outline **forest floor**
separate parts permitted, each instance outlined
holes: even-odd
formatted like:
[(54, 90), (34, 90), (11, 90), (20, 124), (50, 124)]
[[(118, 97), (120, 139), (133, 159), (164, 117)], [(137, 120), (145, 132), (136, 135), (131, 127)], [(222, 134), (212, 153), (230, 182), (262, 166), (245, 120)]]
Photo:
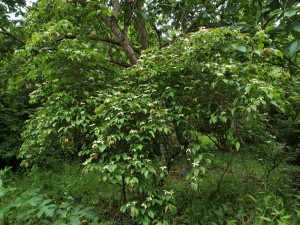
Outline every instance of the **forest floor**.
[[(169, 218), (165, 218), (171, 224), (224, 224), (228, 225), (235, 224), (300, 224), (300, 204), (299, 181), (300, 167), (283, 163), (271, 172), (267, 179), (267, 166), (260, 161), (254, 153), (232, 155), (228, 153), (215, 153), (211, 164), (206, 169), (206, 173), (203, 177), (202, 185), (199, 192), (192, 191), (182, 174), (182, 164), (177, 162), (171, 170), (169, 178), (165, 184), (167, 189), (174, 190), (176, 210)], [(134, 224), (128, 215), (122, 214), (119, 209), (122, 204), (120, 200), (121, 187), (111, 185), (103, 182), (101, 176), (96, 172), (82, 173), (82, 162), (65, 162), (57, 164), (52, 169), (36, 169), (24, 172), (8, 172), (3, 180), (4, 194), (0, 195), (0, 216), (3, 220), (0, 224), (20, 224), (12, 221), (22, 221), (26, 224), (45, 224), (101, 224), (105, 225), (120, 224)], [(56, 217), (50, 222), (41, 218)], [(86, 223), (88, 220), (92, 222), (94, 217), (94, 222)]]

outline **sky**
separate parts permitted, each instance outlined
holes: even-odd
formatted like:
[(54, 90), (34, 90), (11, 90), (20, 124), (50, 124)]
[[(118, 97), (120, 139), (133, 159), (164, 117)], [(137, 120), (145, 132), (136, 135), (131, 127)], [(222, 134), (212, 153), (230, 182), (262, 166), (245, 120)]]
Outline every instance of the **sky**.
[[(22, 16), (20, 15), (16, 17), (14, 13), (9, 13), (11, 14), (8, 14), (12, 20), (18, 20), (22, 18)], [(34, 2), (37, 2), (37, 0), (26, 0), (26, 4), (27, 6), (31, 6)]]

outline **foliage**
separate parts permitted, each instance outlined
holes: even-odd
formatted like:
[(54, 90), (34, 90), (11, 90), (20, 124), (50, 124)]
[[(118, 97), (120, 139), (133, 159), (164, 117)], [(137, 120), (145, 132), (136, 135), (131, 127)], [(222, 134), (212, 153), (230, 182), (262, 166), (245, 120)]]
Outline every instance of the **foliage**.
[[(212, 164), (207, 167), (207, 174), (199, 192), (191, 191), (189, 184), (181, 174), (181, 166), (178, 162), (169, 173), (168, 177), (165, 181), (166, 188), (170, 190), (176, 190), (173, 194), (173, 203), (177, 209), (170, 214), (163, 217), (170, 224), (206, 224), (225, 224), (229, 223), (246, 224), (264, 223), (269, 224), (283, 222), (283, 224), (298, 224), (299, 198), (289, 185), (296, 181), (287, 179), (285, 170), (294, 170), (299, 173), (299, 169), (288, 165), (282, 165), (274, 170), (267, 183), (260, 179), (263, 169), (255, 157), (245, 149), (245, 155), (238, 154), (235, 158), (224, 178), (218, 193), (214, 194), (215, 189), (225, 166), (225, 162), (232, 156), (227, 153), (216, 154)], [(36, 221), (38, 223), (43, 221), (47, 224), (52, 224), (56, 221), (64, 221), (57, 224), (67, 223), (72, 224), (63, 216), (57, 213), (64, 210), (69, 220), (75, 207), (81, 206), (85, 209), (93, 205), (93, 212), (97, 212), (95, 220), (85, 219), (92, 212), (88, 211), (83, 219), (83, 214), (77, 214), (82, 222), (86, 220), (91, 224), (126, 224), (134, 222), (130, 218), (131, 207), (129, 206), (128, 213), (124, 214), (119, 210), (119, 195), (117, 186), (105, 183), (97, 171), (91, 171), (86, 174), (81, 172), (82, 165), (77, 162), (58, 164), (55, 170), (34, 170), (26, 173), (26, 175), (7, 173), (3, 180), (7, 191), (7, 184), (13, 185), (14, 189), (8, 192), (1, 198), (0, 205), (1, 210), (16, 201), (16, 198), (22, 197), (24, 203), (34, 196), (25, 198), (23, 192), (33, 193), (36, 188), (40, 188), (35, 197), (52, 200), (49, 204), (55, 204), (57, 210), (52, 217), (43, 218)], [(28, 210), (24, 205), (10, 210), (9, 212), (24, 212)], [(9, 217), (11, 220), (9, 224), (14, 224), (16, 217)], [(28, 217), (35, 218), (36, 211)], [(137, 202), (136, 207), (141, 215), (140, 209)], [(268, 218), (274, 220), (268, 223)], [(245, 158), (246, 165), (244, 164), (243, 157)]]
[[(144, 200), (151, 198), (151, 205), (161, 211), (154, 201), (162, 203), (166, 197), (161, 196), (156, 200), (156, 195), (163, 190), (167, 193), (173, 193), (173, 190), (164, 190), (164, 184), (157, 183), (157, 176), (164, 181), (172, 165), (171, 162), (178, 158), (190, 157), (192, 162), (191, 169), (187, 170), (186, 178), (194, 190), (198, 190), (207, 164), (202, 162), (203, 156), (200, 151), (199, 138), (202, 134), (215, 136), (217, 140), (216, 145), (219, 149), (224, 149), (228, 151), (233, 148), (239, 151), (243, 136), (253, 128), (248, 124), (254, 124), (258, 120), (264, 124), (265, 111), (261, 108), (269, 102), (279, 107), (283, 107), (281, 100), (282, 90), (272, 85), (273, 78), (272, 73), (275, 68), (262, 62), (276, 59), (281, 56), (279, 50), (274, 50), (274, 55), (269, 58), (264, 56), (262, 39), (265, 40), (263, 34), (258, 34), (252, 39), (238, 33), (225, 29), (203, 30), (191, 36), (185, 38), (162, 50), (148, 50), (137, 65), (127, 72), (127, 76), (121, 79), (122, 86), (100, 92), (97, 98), (99, 102), (95, 110), (95, 138), (91, 150), (81, 152), (91, 154), (90, 158), (84, 163), (88, 170), (99, 170), (103, 175), (103, 180), (122, 185), (123, 202), (129, 201), (126, 197), (128, 192), (132, 198), (138, 192), (143, 198), (137, 198), (122, 207), (123, 212), (126, 208), (131, 208), (131, 215), (141, 223), (149, 223), (156, 213)], [(138, 205), (143, 206), (147, 211), (139, 210)], [(210, 159), (205, 157), (205, 162), (209, 163)], [(141, 211), (143, 217), (137, 217)], [(205, 96), (210, 96), (208, 102)], [(95, 155), (98, 161), (94, 163)], [(170, 203), (166, 202), (166, 209)]]
[[(35, 175), (35, 168), (50, 170), (69, 160), (86, 161), (82, 164), (84, 173), (97, 173), (101, 180), (114, 188), (113, 207), (119, 217), (134, 223), (145, 224), (167, 224), (176, 221), (192, 224), (200, 221), (198, 214), (185, 221), (184, 217), (194, 212), (194, 198), (200, 197), (210, 171), (213, 155), (230, 153), (231, 157), (220, 172), (222, 176), (212, 197), (218, 192), (238, 152), (251, 143), (260, 154), (262, 169), (267, 178), (259, 181), (267, 185), (280, 165), (287, 158), (286, 149), (297, 152), (298, 142), (293, 140), (293, 136), (298, 134), (298, 105), (299, 96), (296, 76), (299, 72), (299, 9), (297, 1), (237, 1), (215, 0), (211, 1), (157, 0), (152, 1), (40, 0), (27, 9), (22, 1), (0, 1), (1, 20), (0, 31), (1, 52), (0, 57), (0, 126), (0, 157), (5, 160), (16, 155), (21, 142), (19, 138), (22, 131), (22, 146), (19, 156), (23, 159), (22, 165), (32, 170), (30, 174)], [(68, 181), (58, 187), (54, 200), (35, 188), (30, 188), (18, 198), (12, 198), (2, 211), (3, 218), (11, 222), (16, 212), (23, 216), (16, 219), (21, 223), (30, 218), (33, 223), (43, 220), (60, 223), (78, 223), (89, 214), (89, 208), (79, 205), (76, 197), (63, 190), (68, 190)], [(213, 207), (208, 215), (216, 215), (218, 222), (209, 217), (205, 222), (234, 224), (239, 223), (261, 223), (275, 220), (279, 223), (289, 223), (291, 213), (286, 215), (282, 197), (277, 197), (272, 191), (262, 196), (246, 195), (255, 202), (259, 202), (259, 208), (248, 207), (252, 214), (235, 218), (229, 217), (238, 211), (224, 203)], [(191, 195), (186, 201), (187, 209), (182, 208), (177, 199), (183, 192)], [(54, 179), (48, 178), (40, 185), (49, 190), (58, 184)], [(172, 172), (178, 166), (182, 166), (181, 179), (172, 177)], [(10, 12), (23, 14), (21, 21), (10, 19)], [(170, 179), (177, 179), (185, 188), (170, 185)], [(248, 202), (239, 192), (235, 195)], [(211, 154), (215, 147), (218, 151)], [(206, 212), (204, 206), (200, 212)], [(244, 206), (240, 201), (236, 204)]]
[[(42, 193), (40, 189), (30, 189), (25, 191), (19, 195), (15, 195), (20, 191), (18, 189), (3, 185), (2, 180), (6, 180), (9, 178), (3, 176), (9, 171), (5, 169), (0, 172), (1, 181), (0, 192), (0, 199), (4, 201), (0, 206), (0, 221), (6, 224), (24, 223), (29, 224), (35, 224), (39, 223), (48, 224), (81, 224), (82, 221), (90, 221), (95, 219), (96, 217), (93, 207), (85, 207), (74, 200), (74, 198), (70, 196), (66, 196), (61, 200), (59, 204), (55, 202), (46, 195)], [(10, 197), (9, 202), (7, 199), (8, 195)]]

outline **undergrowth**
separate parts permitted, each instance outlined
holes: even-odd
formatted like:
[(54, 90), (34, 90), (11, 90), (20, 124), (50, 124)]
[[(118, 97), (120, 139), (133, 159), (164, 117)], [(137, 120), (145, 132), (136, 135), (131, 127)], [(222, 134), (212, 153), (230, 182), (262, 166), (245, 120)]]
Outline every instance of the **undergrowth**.
[[(298, 167), (282, 164), (273, 171), (267, 181), (264, 176), (265, 171), (261, 162), (253, 157), (253, 154), (239, 154), (235, 156), (229, 153), (214, 153), (213, 163), (208, 167), (200, 190), (196, 192), (191, 190), (188, 183), (182, 175), (183, 162), (178, 162), (171, 168), (169, 179), (165, 182), (168, 188), (175, 190), (175, 204), (178, 209), (171, 214), (167, 214), (164, 219), (170, 224), (189, 224), (193, 225), (200, 224), (222, 224), (226, 225), (237, 224), (300, 224), (300, 196), (294, 179), (288, 171), (299, 171)], [(17, 224), (68, 224), (72, 225), (81, 224), (101, 224), (105, 225), (120, 224), (135, 224), (128, 215), (122, 213), (119, 209), (122, 204), (120, 195), (121, 187), (102, 183), (102, 179), (97, 172), (90, 172), (86, 174), (82, 172), (82, 166), (80, 162), (66, 162), (62, 164), (58, 164), (56, 168), (47, 171), (34, 168), (30, 171), (14, 173), (8, 170), (2, 170), (0, 175), (1, 179), (0, 188), (0, 225)]]

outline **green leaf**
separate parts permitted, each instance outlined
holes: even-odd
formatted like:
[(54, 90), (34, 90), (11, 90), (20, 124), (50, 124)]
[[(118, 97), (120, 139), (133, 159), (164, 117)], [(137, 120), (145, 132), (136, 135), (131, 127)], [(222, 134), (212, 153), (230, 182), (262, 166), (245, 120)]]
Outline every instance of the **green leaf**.
[(103, 145), (99, 146), (99, 149), (101, 153), (106, 149), (106, 145)]
[(265, 221), (272, 222), (273, 222), (273, 220), (267, 217), (261, 216), (259, 216), (260, 219)]
[(276, 50), (275, 55), (281, 58), (283, 58), (283, 54), (280, 50)]
[(145, 170), (144, 175), (147, 179), (149, 172), (148, 170)]
[(40, 218), (43, 214), (47, 217), (52, 217), (54, 214), (55, 210), (55, 206), (53, 203), (52, 205), (48, 205), (41, 207), (41, 208), (37, 214), (38, 218)]
[(289, 56), (293, 57), (300, 49), (300, 39), (296, 40), (293, 42), (292, 43), (290, 46), (289, 51)]
[(153, 220), (154, 217), (154, 215), (153, 211), (149, 210), (151, 211), (148, 211), (149, 218), (150, 216)]
[(227, 225), (233, 225), (237, 224), (237, 221), (235, 220), (229, 220), (228, 222), (227, 220)]
[(99, 114), (103, 111), (105, 107), (105, 103), (103, 103), (103, 104), (99, 106), (95, 109), (95, 113), (98, 114)]
[(122, 181), (122, 176), (121, 175), (117, 175), (116, 177), (119, 182)]
[(237, 50), (241, 52), (247, 52), (247, 50), (245, 46), (238, 46), (234, 44), (233, 43), (232, 47)]
[(194, 175), (197, 176), (198, 176), (199, 173), (199, 169), (194, 169)]
[(255, 99), (253, 103), (258, 106), (259, 106), (261, 102), (259, 101), (261, 100), (257, 99), (256, 100)]
[(80, 218), (76, 215), (71, 215), (70, 220), (70, 224), (73, 225), (80, 225)]
[(109, 172), (113, 172), (117, 167), (117, 165), (108, 165), (108, 167), (107, 168)]
[(248, 84), (245, 89), (245, 94), (248, 94), (251, 88), (250, 84), (249, 86)]
[(198, 189), (198, 183), (194, 182), (192, 182), (191, 185), (192, 190), (197, 191)]
[(253, 111), (257, 111), (257, 106), (255, 105), (250, 105), (250, 107)]
[(227, 121), (227, 117), (225, 116), (219, 116), (219, 119), (224, 123), (228, 122)]
[(298, 11), (299, 13), (299, 10), (295, 10), (293, 9), (291, 10), (290, 10), (284, 13), (284, 16), (287, 17), (291, 17), (297, 14)]
[(236, 142), (235, 145), (235, 146), (237, 150), (238, 152), (240, 148), (240, 142)]
[(213, 124), (217, 122), (218, 117), (213, 115), (211, 115), (210, 123), (214, 123)]
[(298, 23), (294, 25), (293, 30), (297, 32), (300, 32), (300, 24), (298, 21)]

